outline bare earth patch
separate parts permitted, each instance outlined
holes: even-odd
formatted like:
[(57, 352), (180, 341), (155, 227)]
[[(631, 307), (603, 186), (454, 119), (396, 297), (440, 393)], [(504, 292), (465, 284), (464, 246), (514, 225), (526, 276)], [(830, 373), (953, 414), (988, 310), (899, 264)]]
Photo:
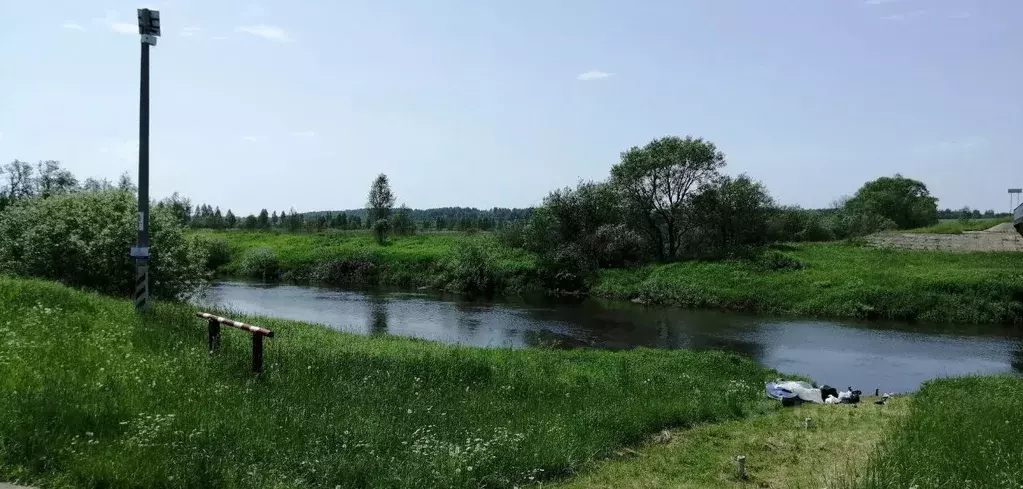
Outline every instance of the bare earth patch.
[(893, 248), (915, 250), (948, 251), (955, 252), (1014, 252), (1023, 251), (1023, 238), (1013, 230), (1010, 225), (1008, 229), (1012, 232), (987, 231), (967, 232), (960, 234), (891, 233), (880, 233), (866, 237), (869, 245), (880, 248)]

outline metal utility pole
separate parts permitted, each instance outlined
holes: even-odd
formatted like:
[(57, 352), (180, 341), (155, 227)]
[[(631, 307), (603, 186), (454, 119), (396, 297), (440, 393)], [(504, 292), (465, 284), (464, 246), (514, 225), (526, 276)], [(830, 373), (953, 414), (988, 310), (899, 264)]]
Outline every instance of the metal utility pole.
[(148, 310), (149, 300), (149, 276), (148, 271), (150, 251), (149, 230), (149, 74), (150, 46), (155, 46), (160, 33), (159, 11), (138, 8), (138, 22), (141, 39), (139, 134), (139, 144), (137, 245), (131, 249), (131, 256), (135, 259), (136, 269), (134, 295), (136, 312)]

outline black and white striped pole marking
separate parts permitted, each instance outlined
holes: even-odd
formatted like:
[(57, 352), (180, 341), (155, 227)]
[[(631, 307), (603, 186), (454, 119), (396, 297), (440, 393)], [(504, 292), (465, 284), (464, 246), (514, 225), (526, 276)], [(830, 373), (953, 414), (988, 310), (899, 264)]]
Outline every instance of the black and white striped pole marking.
[(140, 81), (139, 153), (137, 245), (131, 249), (131, 255), (135, 260), (136, 266), (134, 300), (137, 312), (147, 310), (149, 301), (149, 196), (149, 46), (155, 46), (161, 31), (159, 13), (158, 11), (147, 9), (138, 9), (138, 23), (141, 40)]

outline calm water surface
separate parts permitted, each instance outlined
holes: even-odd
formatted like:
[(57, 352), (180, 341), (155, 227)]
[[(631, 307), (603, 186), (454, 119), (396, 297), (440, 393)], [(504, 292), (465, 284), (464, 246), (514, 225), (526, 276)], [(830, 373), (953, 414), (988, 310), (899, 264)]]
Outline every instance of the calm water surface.
[(215, 285), (202, 300), (245, 313), (323, 324), (339, 330), (363, 334), (389, 334), (486, 347), (528, 347), (543, 346), (624, 349), (639, 346), (660, 348), (721, 349), (741, 353), (782, 372), (805, 374), (816, 381), (841, 387), (900, 392), (912, 391), (928, 379), (977, 373), (1023, 372), (1023, 336), (1006, 327), (961, 327), (951, 330), (896, 323), (864, 323), (784, 318), (640, 306), (629, 303), (596, 301), (474, 301), (428, 293), (341, 290), (312, 287), (229, 282)]

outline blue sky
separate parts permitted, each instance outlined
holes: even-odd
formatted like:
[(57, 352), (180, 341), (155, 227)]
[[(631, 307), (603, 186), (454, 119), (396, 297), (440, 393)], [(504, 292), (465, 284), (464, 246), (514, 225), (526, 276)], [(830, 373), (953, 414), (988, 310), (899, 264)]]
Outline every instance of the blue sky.
[(58, 159), (78, 175), (115, 178), (126, 169), (136, 174), (138, 53), (135, 7), (159, 8), (165, 33), (152, 52), (152, 195), (164, 197), (173, 191), (246, 214), (263, 208), (309, 210), (361, 207), (374, 175), (387, 172), (399, 201), (414, 206), (534, 206), (552, 188), (605, 177), (623, 149), (666, 135), (698, 135), (715, 142), (728, 158), (728, 173), (744, 172), (766, 183), (778, 202), (819, 208), (870, 179), (899, 172), (925, 181), (944, 207), (1008, 208), (1007, 186), (1023, 186), (1023, 27), (1023, 3), (1018, 0), (845, 0), (447, 1), (227, 1), (167, 0), (159, 3), (0, 0), (0, 161)]

